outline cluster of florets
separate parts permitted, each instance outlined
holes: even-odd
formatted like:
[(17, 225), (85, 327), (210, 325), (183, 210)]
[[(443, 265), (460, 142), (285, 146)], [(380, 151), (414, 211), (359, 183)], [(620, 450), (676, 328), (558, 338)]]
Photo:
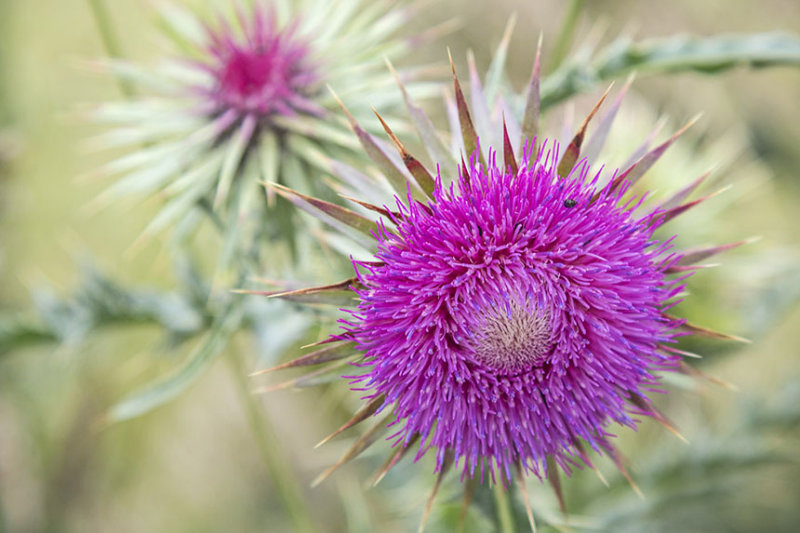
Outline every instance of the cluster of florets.
[(420, 437), (422, 451), (435, 446), (440, 467), (447, 452), (464, 461), (465, 474), (501, 469), (509, 479), (516, 463), (538, 474), (547, 456), (552, 454), (563, 467), (576, 455), (576, 441), (583, 440), (594, 448), (605, 448), (609, 422), (634, 426), (628, 403), (656, 383), (655, 372), (678, 363), (659, 347), (674, 340), (676, 322), (664, 316), (664, 311), (683, 285), (666, 278), (665, 269), (677, 259), (668, 242), (654, 241), (653, 233), (660, 223), (658, 214), (636, 215), (637, 200), (623, 202), (628, 188), (600, 184), (600, 175), (589, 181), (584, 171), (561, 177), (556, 170), (557, 150), (541, 149), (539, 158), (515, 172), (498, 164), (492, 154), (486, 167), (473, 162), (452, 186), (444, 187), (440, 176), (431, 202), (399, 201), (392, 217), (396, 229), (379, 232), (376, 262), (360, 264), (359, 308), (347, 326), (365, 355), (364, 374), (353, 380), (359, 387), (385, 397), (385, 405), (392, 405), (400, 428), (395, 435), (399, 443)]
[(232, 111), (242, 116), (252, 114), (263, 118), (275, 114), (290, 116), (300, 112), (316, 113), (320, 108), (307, 98), (318, 89), (319, 78), (308, 56), (308, 48), (296, 35), (295, 27), (278, 28), (274, 14), (256, 5), (250, 17), (240, 17), (242, 29), (241, 35), (236, 35), (226, 23), (216, 30), (209, 30), (208, 59), (199, 65), (213, 77), (214, 83), (210, 86), (197, 87), (213, 113)]

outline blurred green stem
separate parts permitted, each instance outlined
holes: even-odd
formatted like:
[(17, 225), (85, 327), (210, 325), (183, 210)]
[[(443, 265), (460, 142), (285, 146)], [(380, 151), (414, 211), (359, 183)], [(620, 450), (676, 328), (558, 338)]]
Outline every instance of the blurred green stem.
[(243, 406), (245, 410), (252, 433), (262, 459), (268, 470), (273, 483), (289, 514), (293, 525), (293, 531), (300, 532), (311, 532), (316, 531), (310, 518), (311, 514), (303, 498), (302, 491), (288, 465), (276, 435), (276, 430), (259, 404), (250, 388), (246, 375), (246, 371), (239, 350), (229, 350), (226, 359)]
[(495, 484), (493, 490), (495, 499), (497, 518), (499, 522), (498, 529), (501, 533), (513, 533), (516, 531), (508, 496), (506, 489), (500, 484)]
[(557, 37), (547, 70), (548, 73), (555, 71), (561, 64), (566, 56), (572, 42), (579, 15), (583, 4), (583, 0), (571, 0), (566, 13)]
[[(87, 0), (91, 11), (99, 32), (105, 51), (110, 58), (118, 59), (122, 57), (121, 49), (116, 39), (116, 36), (113, 30), (108, 12), (103, 1), (104, 0)], [(135, 92), (132, 85), (126, 80), (117, 75), (117, 82), (122, 93), (127, 98), (132, 98)]]
[(8, 527), (5, 517), (5, 513), (3, 501), (2, 497), (3, 495), (2, 491), (0, 491), (0, 533), (2, 533), (10, 530)]
[(726, 34), (705, 37), (679, 35), (636, 42), (624, 34), (596, 54), (584, 54), (573, 57), (543, 79), (541, 86), (541, 109), (545, 110), (579, 93), (593, 90), (598, 85), (635, 71), (642, 75), (687, 72), (692, 71), (717, 74), (736, 67), (763, 68), (773, 66), (800, 66), (800, 36), (794, 33), (782, 32)]

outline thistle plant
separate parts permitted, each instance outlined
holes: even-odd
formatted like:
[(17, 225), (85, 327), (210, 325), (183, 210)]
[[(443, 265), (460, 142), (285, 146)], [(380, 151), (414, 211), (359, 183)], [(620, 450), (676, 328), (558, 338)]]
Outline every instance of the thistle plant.
[[(31, 344), (52, 343), (82, 350), (99, 330), (146, 324), (163, 334), (162, 348), (176, 353), (171, 369), (139, 390), (100, 397), (89, 381), (77, 385), (90, 409), (76, 418), (65, 440), (31, 429), (55, 453), (36, 453), (42, 471), (60, 469), (42, 507), (49, 529), (60, 529), (76, 494), (107, 483), (78, 484), (88, 453), (73, 443), (97, 437), (90, 429), (142, 415), (182, 394), (223, 355), (277, 502), (264, 502), (261, 492), (244, 488), (273, 527), (305, 531), (339, 527), (338, 516), (320, 516), (326, 493), (306, 494), (301, 480), (309, 462), (291, 464), (282, 440), (308, 432), (314, 416), (293, 405), (290, 423), (271, 423), (245, 377), (252, 366), (269, 367), (289, 346), (325, 338), (330, 317), (342, 318), (341, 329), (299, 358), (269, 369), (297, 369), (304, 373), (270, 388), (303, 387), (345, 379), (360, 398), (357, 413), (322, 443), (349, 433), (355, 440), (340, 460), (318, 476), (317, 484), (384, 437), (390, 454), (371, 481), (401, 481), (380, 512), (406, 523), (404, 497), (416, 498), (432, 485), (420, 528), (451, 488), (464, 489), (460, 522), (482, 532), (491, 528), (479, 519), (493, 498), (497, 523), (504, 533), (535, 517), (554, 526), (585, 524), (608, 529), (651, 530), (651, 509), (661, 507), (677, 525), (673, 502), (701, 490), (716, 491), (745, 469), (787, 460), (773, 450), (776, 430), (797, 422), (796, 394), (775, 395), (781, 409), (760, 410), (705, 449), (695, 441), (681, 452), (628, 431), (650, 417), (678, 436), (676, 407), (691, 405), (683, 394), (665, 408), (663, 389), (695, 383), (680, 374), (707, 378), (685, 362), (716, 341), (739, 339), (692, 323), (716, 304), (693, 273), (708, 266), (706, 259), (743, 244), (733, 229), (730, 243), (687, 249), (719, 234), (718, 177), (704, 175), (708, 162), (687, 148), (688, 167), (660, 160), (691, 123), (657, 145), (657, 128), (618, 166), (607, 145), (623, 104), (630, 110), (630, 80), (606, 93), (583, 121), (564, 130), (543, 127), (550, 107), (635, 71), (641, 75), (679, 71), (720, 72), (731, 67), (800, 64), (800, 40), (789, 34), (677, 36), (637, 42), (622, 36), (603, 49), (583, 46), (568, 54), (581, 2), (573, 0), (543, 77), (539, 52), (525, 93), (511, 90), (505, 70), (510, 25), (483, 79), (470, 55), (468, 95), (453, 69), (453, 92), (445, 97), (449, 135), (416, 103), (438, 86), (419, 84), (424, 67), (408, 67), (408, 52), (427, 35), (398, 38), (413, 8), (384, 2), (250, 1), (209, 12), (159, 4), (159, 22), (172, 49), (154, 69), (124, 60), (100, 0), (90, 0), (111, 58), (101, 68), (118, 79), (126, 99), (95, 106), (90, 115), (103, 130), (93, 144), (123, 154), (97, 172), (118, 179), (98, 200), (103, 205), (132, 196), (164, 204), (142, 236), (165, 232), (177, 282), (167, 290), (127, 284), (93, 269), (65, 296), (36, 287), (31, 310), (0, 314), (0, 363)], [(305, 266), (329, 268), (309, 245), (316, 238), (348, 259), (349, 279), (323, 286), (269, 292), (290, 303), (248, 295), (254, 276), (305, 278)], [(390, 530), (392, 523), (368, 523), (376, 506), (350, 502), (358, 486), (345, 479), (337, 492), (352, 530)], [(768, 322), (783, 313), (795, 283), (771, 282), (780, 298), (744, 296), (750, 315), (769, 306)], [(299, 231), (291, 202), (332, 227), (334, 231)], [(646, 450), (646, 467), (633, 470), (621, 451), (630, 454), (626, 434)], [(344, 311), (300, 313), (294, 302), (331, 304)], [(430, 521), (448, 520), (445, 531), (456, 529), (457, 515), (445, 509)], [(142, 365), (120, 365), (124, 379), (139, 379)], [(221, 250), (210, 250), (203, 238), (215, 230), (222, 238)], [(62, 396), (52, 395), (53, 419), (63, 419)], [(432, 464), (435, 480), (416, 464), (401, 472), (399, 462)], [(632, 505), (636, 479), (649, 499)], [(219, 261), (213, 277), (195, 258)], [(729, 291), (738, 298), (761, 272)], [(697, 499), (692, 508), (708, 515), (709, 499)], [(605, 461), (615, 464), (620, 473), (602, 473)], [(610, 487), (592, 484), (593, 469)], [(14, 366), (4, 383), (17, 386)], [(306, 331), (319, 320), (321, 335)], [(220, 284), (216, 273), (235, 274)], [(0, 167), (7, 153), (0, 138)]]
[[(287, 202), (265, 192), (259, 182), (287, 183), (301, 190), (325, 194), (319, 183), (328, 178), (330, 158), (352, 162), (359, 160), (358, 143), (350, 137), (347, 124), (331, 110), (338, 104), (325, 85), (336, 87), (344, 98), (367, 97), (375, 104), (391, 108), (403, 106), (381, 59), (401, 58), (415, 46), (447, 28), (446, 24), (409, 38), (396, 35), (415, 12), (410, 5), (365, 4), (359, 0), (333, 4), (313, 0), (296, 4), (259, 2), (233, 6), (206, 16), (169, 3), (158, 6), (161, 25), (174, 50), (156, 68), (143, 68), (121, 58), (101, 2), (90, 2), (111, 59), (104, 67), (120, 81), (126, 100), (98, 105), (91, 116), (108, 130), (92, 140), (96, 147), (121, 149), (128, 152), (99, 170), (120, 178), (96, 199), (101, 204), (129, 196), (154, 197), (165, 202), (141, 236), (168, 229), (175, 238), (169, 246), (176, 264), (187, 262), (201, 220), (207, 219), (222, 238), (213, 282), (200, 283), (213, 289), (199, 312), (207, 318), (208, 338), (175, 373), (123, 399), (112, 411), (111, 419), (130, 418), (170, 400), (198, 377), (240, 328), (260, 323), (243, 296), (229, 290), (244, 287), (251, 276), (301, 269), (305, 259), (296, 246), (306, 232), (296, 229)], [(424, 66), (404, 70), (414, 94), (422, 95), (429, 89), (417, 79)], [(363, 117), (370, 108), (362, 102), (352, 112)]]
[(467, 101), (453, 67), (454, 97), (448, 100), (453, 152), (440, 139), (429, 118), (406, 96), (409, 111), (426, 154), (414, 157), (382, 117), (377, 116), (400, 157), (392, 157), (350, 116), (351, 124), (371, 158), (398, 192), (377, 202), (382, 190), (381, 182), (350, 172), (339, 176), (352, 187), (353, 209), (347, 209), (273, 184), (277, 193), (369, 247), (374, 255), (366, 260), (353, 260), (354, 277), (340, 283), (277, 294), (288, 299), (310, 299), (344, 305), (350, 316), (341, 321), (341, 330), (314, 351), (276, 369), (351, 360), (350, 387), (363, 394), (364, 406), (328, 439), (371, 417), (380, 417), (318, 481), (371, 445), (388, 429), (393, 450), (378, 479), (408, 453), (416, 458), (434, 453), (437, 477), (423, 520), (423, 526), (443, 476), (454, 467), (461, 469), (460, 480), (490, 481), (501, 486), (518, 482), (533, 530), (535, 526), (524, 483), (527, 475), (548, 479), (563, 502), (558, 474), (593, 464), (589, 450), (609, 456), (627, 477), (624, 460), (614, 444), (614, 425), (636, 428), (642, 415), (654, 419), (680, 437), (670, 420), (653, 405), (651, 397), (662, 390), (661, 373), (691, 372), (684, 359), (694, 356), (678, 347), (678, 337), (691, 334), (734, 340), (669, 313), (681, 299), (687, 279), (703, 260), (733, 245), (678, 251), (663, 225), (707, 199), (686, 200), (702, 179), (657, 203), (634, 191), (634, 186), (693, 121), (662, 143), (638, 155), (626, 169), (593, 171), (582, 151), (586, 144), (599, 153), (617, 110), (613, 106), (590, 142), (584, 143), (589, 124), (608, 94), (603, 96), (565, 147), (540, 134), (540, 57), (538, 52), (520, 118), (515, 120), (514, 105), (492, 86), (485, 94), (474, 64), (470, 61), (471, 107)]
[[(250, 328), (257, 336), (293, 317), (276, 301), (264, 317), (264, 306), (248, 303), (248, 297), (226, 290), (244, 285), (249, 277), (265, 271), (276, 271), (295, 262), (297, 232), (284, 202), (265, 194), (258, 181), (283, 182), (307, 191), (316, 191), (328, 158), (357, 159), (357, 143), (350, 139), (346, 124), (336, 120), (330, 110), (336, 103), (324, 86), (330, 84), (349, 97), (370, 94), (376, 104), (393, 106), (401, 104), (379, 59), (403, 57), (415, 40), (394, 36), (412, 15), (411, 7), (355, 1), (334, 4), (310, 0), (291, 8), (288, 4), (256, 2), (247, 8), (240, 6), (207, 18), (168, 3), (160, 8), (161, 22), (178, 52), (155, 69), (145, 69), (119, 59), (108, 62), (108, 71), (117, 76), (128, 99), (98, 106), (91, 114), (96, 121), (111, 127), (93, 142), (100, 147), (130, 150), (101, 169), (101, 173), (119, 175), (120, 179), (97, 199), (101, 204), (127, 196), (159, 196), (166, 203), (145, 229), (143, 237), (168, 228), (175, 238), (170, 248), (177, 263), (185, 262), (200, 221), (207, 217), (223, 239), (214, 281), (192, 280), (207, 295), (192, 301), (201, 320), (204, 337), (181, 366), (174, 371), (124, 398), (106, 412), (107, 422), (136, 417), (170, 401), (195, 382), (219, 355), (227, 350), (236, 332)], [(249, 393), (241, 353), (227, 358), (262, 457), (296, 530), (313, 530), (299, 487), (287, 469), (272, 428)], [(308, 323), (300, 316), (302, 327), (287, 329), (269, 340), (274, 349), (292, 340)], [(91, 3), (100, 28), (108, 30), (101, 2)], [(38, 338), (61, 337), (61, 333), (32, 328)], [(116, 54), (111, 31), (103, 31), (110, 55)], [(291, 260), (283, 262), (282, 242), (288, 243)], [(234, 277), (220, 284), (218, 274)], [(22, 337), (11, 332), (6, 336), (15, 340)]]
[[(301, 190), (319, 192), (320, 169), (329, 157), (349, 160), (357, 145), (331, 111), (337, 104), (324, 87), (329, 84), (348, 97), (366, 96), (377, 105), (392, 107), (398, 100), (382, 67), (382, 58), (399, 59), (412, 48), (412, 39), (396, 37), (397, 30), (408, 21), (413, 11), (405, 6), (394, 7), (355, 0), (342, 3), (307, 1), (291, 7), (283, 3), (254, 2), (251, 7), (228, 7), (208, 18), (172, 4), (162, 5), (159, 13), (164, 32), (175, 48), (154, 69), (117, 59), (105, 65), (135, 97), (122, 101), (99, 105), (92, 113), (93, 119), (109, 129), (93, 141), (100, 148), (122, 148), (129, 151), (100, 170), (120, 178), (97, 199), (102, 204), (131, 195), (141, 198), (157, 195), (164, 205), (145, 230), (145, 236), (169, 228), (191, 235), (197, 226), (197, 210), (212, 211), (224, 229), (226, 250), (238, 247), (250, 254), (261, 237), (295, 239), (290, 216), (274, 198), (265, 198), (259, 181), (286, 183)], [(364, 105), (353, 110), (361, 118), (370, 109)]]

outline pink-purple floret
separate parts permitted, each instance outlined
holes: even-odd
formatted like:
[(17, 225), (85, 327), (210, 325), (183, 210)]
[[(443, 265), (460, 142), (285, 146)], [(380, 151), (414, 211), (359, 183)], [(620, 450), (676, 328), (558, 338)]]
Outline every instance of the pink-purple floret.
[(218, 29), (208, 29), (210, 60), (201, 65), (214, 79), (214, 87), (202, 89), (204, 98), (208, 99), (212, 112), (219, 113), (234, 110), (241, 117), (249, 115), (259, 118), (275, 115), (292, 116), (298, 113), (319, 114), (319, 107), (309, 97), (316, 90), (319, 80), (317, 70), (309, 59), (309, 47), (296, 37), (296, 24), (279, 29), (273, 13), (256, 6), (251, 16), (238, 15), (243, 34), (238, 35), (223, 21)]
[[(344, 326), (356, 339), (365, 356), (362, 375), (351, 378), (354, 390), (370, 391), (368, 398), (386, 394), (384, 407), (396, 413), (394, 444), (406, 445), (416, 433), (422, 436), (418, 459), (430, 448), (436, 449), (438, 470), (450, 452), (463, 467), (462, 477), (498, 473), (509, 480), (517, 462), (537, 476), (546, 475), (546, 456), (550, 454), (565, 471), (587, 462), (578, 439), (600, 452), (611, 451), (609, 425), (613, 422), (636, 428), (636, 414), (648, 414), (628, 404), (633, 392), (643, 397), (658, 388), (657, 370), (675, 370), (679, 358), (662, 348), (675, 341), (681, 321), (664, 317), (664, 311), (673, 305), (685, 278), (668, 280), (665, 270), (679, 259), (669, 241), (657, 242), (652, 234), (661, 223), (658, 213), (638, 214), (642, 198), (625, 201), (627, 184), (612, 192), (599, 175), (588, 180), (586, 167), (580, 165), (565, 179), (556, 175), (557, 148), (545, 148), (532, 166), (521, 165), (516, 175), (497, 164), (494, 153), (484, 169), (472, 159), (467, 180), (462, 176), (446, 189), (439, 175), (433, 200), (424, 205), (410, 199), (397, 202), (396, 231), (378, 231), (376, 260), (384, 264), (357, 264), (363, 285), (358, 308)], [(523, 370), (502, 370), (476, 359), (472, 341), (482, 313), (508, 300), (529, 301), (549, 317), (550, 339), (547, 356)]]

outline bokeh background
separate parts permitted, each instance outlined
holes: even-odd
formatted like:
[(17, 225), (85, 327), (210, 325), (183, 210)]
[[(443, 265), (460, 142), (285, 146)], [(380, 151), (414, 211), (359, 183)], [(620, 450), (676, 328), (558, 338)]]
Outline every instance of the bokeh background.
[[(721, 258), (722, 268), (696, 276), (689, 289), (702, 295), (701, 304), (687, 310), (695, 321), (745, 335), (754, 341), (745, 347), (709, 343), (701, 369), (737, 386), (737, 391), (707, 383), (675, 383), (681, 391), (661, 401), (691, 444), (682, 444), (653, 423), (646, 423), (634, 437), (623, 435), (623, 446), (647, 499), (640, 500), (603, 464), (613, 486), (609, 490), (583, 472), (567, 484), (567, 504), (587, 526), (614, 531), (797, 531), (800, 527), (800, 356), (800, 174), (800, 69), (787, 67), (761, 70), (737, 69), (713, 76), (694, 73), (638, 79), (630, 104), (613, 133), (623, 145), (642, 137), (661, 114), (672, 118), (670, 127), (701, 110), (704, 114), (691, 142), (656, 167), (663, 179), (689, 180), (694, 157), (710, 167), (716, 156), (722, 161), (719, 180), (733, 185), (729, 198), (691, 221), (702, 241), (727, 242), (758, 235), (760, 241)], [(125, 393), (172, 368), (186, 354), (163, 351), (157, 329), (142, 325), (108, 327), (78, 346), (35, 345), (0, 355), (0, 531), (286, 531), (291, 528), (251, 437), (250, 423), (223, 363), (219, 363), (178, 400), (141, 418), (108, 427), (97, 422), (100, 415)], [(116, 81), (98, 73), (91, 62), (106, 55), (86, 0), (0, 0), (0, 310), (30, 309), (31, 292), (67, 293), (81, 281), (87, 261), (122, 283), (168, 289), (175, 281), (160, 240), (131, 252), (130, 246), (158, 205), (151, 202), (92, 212), (86, 205), (107, 183), (92, 172), (114, 154), (91, 152), (83, 141), (100, 131), (83, 120), (82, 105), (120, 97)], [(347, 418), (349, 398), (341, 385), (320, 390), (282, 391), (258, 397), (288, 470), (301, 480), (311, 519), (319, 531), (414, 531), (433, 479), (429, 462), (388, 476), (384, 488), (366, 490), (363, 481), (382, 458), (376, 454), (347, 466), (319, 488), (307, 488), (310, 480), (346, 448), (347, 438), (315, 451), (312, 446)], [(800, 4), (793, 0), (648, 2), (597, 0), (586, 2), (575, 33), (577, 43), (600, 24), (606, 41), (623, 31), (639, 38), (800, 29)], [(458, 59), (471, 47), (484, 69), (511, 13), (519, 17), (510, 48), (511, 80), (521, 87), (528, 75), (538, 34), (545, 34), (545, 55), (565, 13), (563, 1), (482, 3), (447, 0), (428, 4), (410, 32), (456, 16), (460, 29), (423, 48), (413, 61), (442, 61), (447, 45)], [(106, 2), (124, 55), (147, 63), (161, 53), (151, 4), (143, 0)], [(447, 517), (459, 511), (458, 483), (454, 480), (442, 490), (430, 527), (447, 530)], [(552, 495), (531, 485), (546, 518)], [(577, 115), (588, 110), (596, 94), (575, 100)], [(492, 529), (477, 516), (469, 525), (479, 531)], [(557, 126), (563, 112), (554, 110), (548, 120)], [(243, 351), (251, 348), (249, 338), (236, 339)]]

